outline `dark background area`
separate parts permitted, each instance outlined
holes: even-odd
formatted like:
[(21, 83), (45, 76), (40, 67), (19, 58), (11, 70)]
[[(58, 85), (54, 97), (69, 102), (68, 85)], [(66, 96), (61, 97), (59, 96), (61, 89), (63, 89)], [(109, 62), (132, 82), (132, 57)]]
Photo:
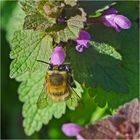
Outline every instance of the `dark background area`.
[[(2, 138), (11, 138), (9, 137), (17, 138), (24, 137), (24, 135), (23, 128), (21, 128), (22, 124), (22, 111), (21, 113), (22, 103), (18, 100), (18, 96), (17, 91), (19, 83), (14, 80), (9, 78), (9, 66), (11, 61), (9, 57), (10, 49), (10, 47), (7, 41), (6, 40), (6, 32), (3, 30), (1, 30), (1, 46), (3, 46), (1, 49), (2, 64), (1, 73), (1, 78), (2, 82), (1, 86), (1, 90), (2, 96), (1, 94), (2, 108), (2, 114), (1, 118), (2, 124)], [(17, 122), (18, 119), (18, 124)]]

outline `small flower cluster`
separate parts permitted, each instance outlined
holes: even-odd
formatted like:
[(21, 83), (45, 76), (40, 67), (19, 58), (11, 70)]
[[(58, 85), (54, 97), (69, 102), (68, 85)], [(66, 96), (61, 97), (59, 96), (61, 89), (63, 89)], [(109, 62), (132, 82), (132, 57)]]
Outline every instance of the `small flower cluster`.
[(108, 10), (103, 13), (103, 14), (104, 15), (99, 18), (100, 22), (104, 24), (105, 26), (113, 28), (118, 32), (122, 31), (124, 29), (129, 29), (131, 26), (131, 21), (126, 17), (122, 15), (119, 15), (117, 10), (114, 8), (112, 8)]
[[(126, 17), (122, 15), (119, 15), (117, 10), (115, 8), (111, 8), (103, 12), (102, 16), (99, 17), (98, 20), (100, 22), (106, 26), (112, 28), (116, 29), (114, 30), (118, 32), (119, 32), (123, 30), (124, 29), (129, 29), (131, 26), (131, 21)], [(91, 39), (91, 38), (90, 34), (86, 31), (82, 29), (79, 33), (79, 35), (74, 41), (77, 43), (76, 47), (75, 47), (78, 52), (82, 53), (84, 50), (85, 49), (89, 48), (89, 43)], [(51, 63), (54, 65), (59, 65), (63, 64), (65, 57), (65, 52), (62, 45), (58, 45), (54, 50), (52, 55), (51, 58)], [(59, 19), (60, 24), (61, 23), (64, 22), (63, 18)], [(46, 8), (45, 11), (46, 13)]]
[(79, 52), (83, 52), (84, 48), (89, 48), (89, 42), (91, 38), (90, 34), (86, 31), (85, 30), (81, 30), (79, 34), (78, 39), (77, 37), (75, 41), (77, 42), (76, 50)]
[[(89, 33), (87, 31), (81, 30), (79, 34), (79, 38), (78, 36), (75, 40), (77, 43), (76, 50), (79, 52), (83, 52), (84, 48), (88, 48), (89, 47), (89, 43), (90, 39), (91, 38)], [(61, 43), (56, 47), (55, 47), (51, 56), (51, 58), (50, 62), (54, 65), (60, 65), (64, 63), (65, 57), (65, 53), (64, 48), (63, 48)]]

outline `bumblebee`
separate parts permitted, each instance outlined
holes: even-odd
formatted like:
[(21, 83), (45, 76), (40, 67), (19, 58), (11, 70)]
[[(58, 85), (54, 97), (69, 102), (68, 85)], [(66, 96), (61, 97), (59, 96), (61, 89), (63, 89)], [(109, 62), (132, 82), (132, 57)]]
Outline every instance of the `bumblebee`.
[[(39, 60), (37, 61), (49, 64), (49, 67), (47, 73), (45, 77), (44, 90), (46, 91), (45, 95), (42, 91), (42, 94), (44, 94), (44, 95), (40, 95), (37, 105), (39, 106), (43, 106), (40, 104), (44, 104), (49, 99), (50, 99), (55, 102), (64, 101), (70, 98), (71, 94), (71, 92), (72, 88), (76, 88), (76, 86), (72, 76), (71, 70), (69, 66), (69, 64), (55, 65), (55, 66), (46, 62)], [(45, 99), (46, 97), (45, 96), (49, 97), (46, 99)]]

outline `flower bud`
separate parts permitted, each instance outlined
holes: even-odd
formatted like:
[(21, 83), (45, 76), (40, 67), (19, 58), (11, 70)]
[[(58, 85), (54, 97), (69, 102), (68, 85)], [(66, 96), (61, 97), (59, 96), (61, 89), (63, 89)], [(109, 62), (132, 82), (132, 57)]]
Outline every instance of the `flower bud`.
[(50, 59), (51, 64), (56, 65), (62, 65), (64, 63), (65, 57), (65, 52), (63, 47), (62, 46), (58, 46), (56, 47), (55, 47), (51, 56), (51, 61)]

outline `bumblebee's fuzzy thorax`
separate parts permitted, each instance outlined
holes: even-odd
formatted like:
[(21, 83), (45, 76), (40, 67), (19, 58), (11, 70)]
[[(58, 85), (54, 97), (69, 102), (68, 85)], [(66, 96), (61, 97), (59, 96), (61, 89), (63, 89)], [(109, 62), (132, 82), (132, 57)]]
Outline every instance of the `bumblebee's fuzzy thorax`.
[(50, 83), (55, 86), (58, 86), (63, 84), (64, 78), (61, 74), (57, 73), (52, 73), (54, 74), (50, 75)]

